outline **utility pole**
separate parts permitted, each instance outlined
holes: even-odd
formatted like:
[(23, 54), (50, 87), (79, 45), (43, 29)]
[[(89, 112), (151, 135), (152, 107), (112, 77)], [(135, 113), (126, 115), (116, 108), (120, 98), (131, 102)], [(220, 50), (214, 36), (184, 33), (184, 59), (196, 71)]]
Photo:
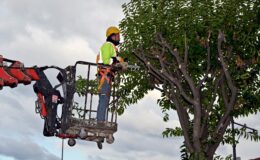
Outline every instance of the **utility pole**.
[(233, 160), (236, 160), (236, 145), (235, 138), (234, 125), (234, 121), (233, 116), (231, 121), (232, 125), (231, 123), (232, 131), (232, 139), (233, 143), (232, 141), (233, 145), (232, 143), (233, 153)]
[(232, 135), (232, 139), (233, 143), (232, 141), (233, 145), (232, 143), (233, 153), (233, 160), (237, 160), (236, 153), (236, 143), (235, 134), (235, 130), (234, 125), (237, 125), (243, 128), (250, 130), (254, 133), (257, 133), (257, 130), (253, 128), (249, 127), (248, 128), (246, 124), (243, 125), (234, 121), (233, 117), (231, 121)]
[(61, 160), (63, 160), (64, 148), (64, 138), (62, 138), (62, 147)]

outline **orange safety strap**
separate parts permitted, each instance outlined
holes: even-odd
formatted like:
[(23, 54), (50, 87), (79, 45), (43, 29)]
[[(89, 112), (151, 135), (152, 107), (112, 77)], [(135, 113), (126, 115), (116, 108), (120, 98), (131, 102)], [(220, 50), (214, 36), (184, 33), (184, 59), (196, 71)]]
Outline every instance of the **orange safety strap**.
[(111, 68), (101, 68), (100, 70), (99, 68), (99, 73), (101, 76), (98, 87), (98, 91), (100, 91), (101, 87), (102, 87), (106, 79), (107, 83), (111, 83), (111, 81), (110, 77), (107, 76), (108, 73), (112, 74), (110, 75), (113, 76), (113, 74), (110, 69)]

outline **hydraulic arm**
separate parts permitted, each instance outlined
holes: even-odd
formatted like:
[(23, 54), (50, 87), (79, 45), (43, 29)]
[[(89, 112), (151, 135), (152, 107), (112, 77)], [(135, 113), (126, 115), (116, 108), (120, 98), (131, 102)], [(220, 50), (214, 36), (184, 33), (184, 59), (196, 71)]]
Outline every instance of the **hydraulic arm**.
[(38, 98), (36, 108), (36, 112), (40, 114), (43, 119), (45, 120), (45, 124), (43, 132), (44, 136), (54, 136), (57, 128), (59, 128), (60, 124), (56, 117), (57, 113), (57, 105), (63, 103), (63, 99), (61, 96), (60, 92), (53, 87), (44, 72), (49, 67), (36, 67), (38, 66), (30, 67), (24, 67), (24, 64), (18, 61), (7, 59), (0, 55), (0, 90), (4, 87), (8, 86), (12, 88), (16, 87), (20, 84), (28, 85), (33, 81), (37, 81), (33, 86), (34, 91)]

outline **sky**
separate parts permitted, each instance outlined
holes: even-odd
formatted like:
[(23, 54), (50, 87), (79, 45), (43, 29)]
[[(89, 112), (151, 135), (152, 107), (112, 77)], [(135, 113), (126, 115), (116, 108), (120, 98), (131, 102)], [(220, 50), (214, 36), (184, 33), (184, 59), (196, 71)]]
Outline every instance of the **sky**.
[[(0, 0), (0, 54), (7, 58), (21, 61), (28, 67), (35, 66), (56, 65), (62, 67), (75, 64), (76, 61), (80, 60), (94, 62), (99, 48), (105, 40), (105, 34), (106, 28), (112, 25), (116, 27), (124, 16), (121, 5), (129, 0), (96, 0), (96, 1), (84, 0)], [(76, 146), (72, 147), (66, 145), (67, 141), (65, 139), (64, 160), (75, 159), (82, 160), (167, 160), (180, 159), (180, 150), (179, 148), (183, 141), (183, 137), (167, 138), (163, 138), (161, 134), (166, 127), (174, 127), (179, 126), (177, 115), (174, 111), (170, 112), (171, 118), (169, 122), (165, 123), (162, 119), (163, 115), (155, 100), (160, 97), (160, 93), (155, 91), (146, 95), (144, 99), (128, 107), (123, 115), (119, 117), (118, 122), (119, 127), (117, 132), (114, 136), (116, 141), (112, 144), (108, 144), (104, 143), (103, 149), (99, 150), (95, 143), (78, 140)], [(16, 88), (11, 89), (6, 87), (0, 91), (0, 160), (58, 160), (61, 156), (61, 139), (53, 137), (49, 138), (42, 135), (43, 121), (35, 112), (34, 105), (36, 97), (33, 91), (32, 85), (20, 85)], [(247, 141), (240, 137), (241, 142), (237, 146), (237, 155), (243, 160), (260, 157), (260, 143)], [(260, 115), (253, 115), (248, 118), (241, 118), (235, 121), (257, 129), (260, 133)], [(225, 156), (232, 154), (232, 148), (230, 145), (220, 146), (216, 153)], [(51, 71), (48, 75), (51, 80), (55, 83), (55, 72)]]

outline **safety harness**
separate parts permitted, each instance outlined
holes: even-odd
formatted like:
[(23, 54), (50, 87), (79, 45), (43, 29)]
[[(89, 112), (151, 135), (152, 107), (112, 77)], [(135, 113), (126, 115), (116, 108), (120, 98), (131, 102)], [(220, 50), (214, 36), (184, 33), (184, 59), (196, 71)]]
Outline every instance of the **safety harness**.
[(101, 88), (103, 85), (105, 81), (106, 80), (108, 84), (111, 84), (111, 79), (114, 77), (115, 73), (111, 71), (110, 67), (106, 67), (101, 66), (97, 67), (99, 68), (98, 75), (101, 77), (99, 81), (98, 90), (99, 92), (101, 89)]
[[(104, 64), (102, 58), (102, 54), (101, 49), (98, 55), (97, 54), (96, 62), (98, 65), (97, 73), (100, 78), (98, 86), (98, 91), (100, 92), (101, 89), (106, 79), (107, 83), (111, 84), (111, 78), (112, 80), (115, 74), (112, 70), (111, 72), (111, 67), (109, 66), (104, 66)], [(109, 42), (105, 42), (107, 43), (111, 43), (113, 46), (114, 50), (116, 54), (117, 57), (118, 50), (116, 46), (113, 43)]]

